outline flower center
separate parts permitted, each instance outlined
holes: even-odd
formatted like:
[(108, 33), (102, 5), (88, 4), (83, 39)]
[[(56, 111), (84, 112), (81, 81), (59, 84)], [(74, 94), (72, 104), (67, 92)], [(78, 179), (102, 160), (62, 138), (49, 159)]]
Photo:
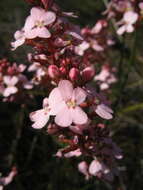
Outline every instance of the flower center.
[(45, 25), (44, 21), (38, 21), (38, 19), (35, 23), (35, 26), (41, 28), (45, 26)]
[(75, 108), (76, 107), (76, 103), (75, 100), (68, 100), (66, 103), (69, 108)]
[(95, 103), (95, 104), (99, 105), (100, 104), (100, 100), (97, 98), (96, 97), (94, 101)]
[(51, 109), (49, 107), (45, 107), (44, 110), (44, 114), (47, 115), (48, 115)]

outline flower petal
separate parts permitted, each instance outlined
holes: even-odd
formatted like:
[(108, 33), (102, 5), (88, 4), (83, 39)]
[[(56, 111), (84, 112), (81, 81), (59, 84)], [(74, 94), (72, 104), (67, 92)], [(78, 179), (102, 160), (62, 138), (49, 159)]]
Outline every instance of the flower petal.
[(70, 111), (72, 117), (72, 121), (76, 124), (82, 125), (83, 124), (87, 123), (88, 119), (87, 115), (78, 105), (77, 107), (73, 108), (75, 109), (71, 108)]
[(113, 118), (112, 114), (113, 112), (109, 107), (103, 104), (99, 104), (101, 105), (98, 105), (95, 111), (99, 116), (103, 118), (108, 120)]
[(30, 30), (25, 32), (25, 37), (28, 39), (33, 39), (37, 37), (38, 35), (38, 30), (39, 29), (35, 28)]
[(3, 79), (5, 84), (9, 86), (13, 86), (17, 84), (16, 83), (18, 82), (18, 77), (14, 76), (13, 77), (9, 76), (4, 76)]
[(102, 170), (102, 165), (99, 161), (95, 160), (93, 160), (90, 165), (89, 168), (89, 173), (94, 176), (96, 176), (98, 173), (99, 172), (103, 171)]
[(124, 17), (123, 18), (126, 23), (134, 24), (136, 22), (138, 18), (138, 14), (132, 11), (127, 11), (124, 15)]
[(43, 16), (43, 17), (45, 25), (48, 25), (52, 23), (56, 20), (56, 14), (53, 12), (50, 11), (46, 12)]
[(83, 103), (86, 98), (86, 93), (82, 88), (78, 87), (73, 90), (72, 99), (75, 100), (76, 100), (76, 104), (78, 105), (82, 103), (82, 101)]
[(40, 8), (34, 7), (32, 8), (30, 14), (31, 12), (31, 16), (33, 20), (34, 21), (41, 20), (41, 19), (45, 13), (45, 10), (39, 7)]
[(55, 119), (55, 123), (60, 126), (63, 127), (67, 127), (71, 125), (72, 121), (72, 119), (70, 111), (66, 105), (64, 108), (63, 106), (63, 109), (56, 115)]
[(134, 30), (134, 29), (133, 25), (129, 24), (131, 25), (127, 25), (126, 30), (128, 33), (132, 33)]
[(6, 97), (11, 96), (9, 95), (14, 94), (19, 90), (14, 86), (9, 87), (5, 88), (4, 93), (3, 91), (3, 96)]
[(22, 39), (19, 39), (13, 42), (11, 42), (12, 50), (14, 50), (25, 43), (25, 38), (20, 38)]
[(38, 26), (37, 31), (37, 36), (41, 38), (50, 38), (51, 36), (51, 35), (48, 29), (45, 27), (39, 28)]
[(62, 96), (62, 98), (66, 101), (72, 98), (73, 88), (73, 86), (71, 82), (67, 80), (63, 80), (59, 82), (58, 88)]
[(118, 27), (117, 33), (118, 35), (122, 35), (126, 30), (126, 25), (121, 26), (119, 29)]
[(49, 119), (50, 114), (43, 109), (36, 111), (31, 113), (30, 116), (31, 121), (36, 122), (31, 126), (34, 128), (40, 129), (41, 128), (45, 126)]
[(52, 90), (49, 96), (48, 103), (49, 101), (49, 105), (51, 109), (51, 114), (55, 114), (54, 115), (58, 113), (61, 109), (63, 109), (64, 106), (66, 106), (65, 102), (63, 100), (60, 92), (58, 88), (56, 88)]
[(32, 17), (33, 16), (28, 16), (25, 22), (24, 28), (23, 28), (25, 32), (30, 30), (34, 27), (35, 23)]

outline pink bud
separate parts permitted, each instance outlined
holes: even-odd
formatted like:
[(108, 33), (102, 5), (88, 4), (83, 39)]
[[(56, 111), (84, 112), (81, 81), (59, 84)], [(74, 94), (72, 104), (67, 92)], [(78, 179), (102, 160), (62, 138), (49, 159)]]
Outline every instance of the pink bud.
[(48, 73), (50, 77), (54, 79), (59, 77), (60, 71), (59, 73), (59, 68), (55, 65), (50, 65), (48, 68)]
[(88, 81), (92, 79), (95, 75), (95, 71), (94, 67), (90, 66), (86, 68), (82, 71), (82, 76), (85, 81)]
[(67, 71), (65, 67), (60, 67), (60, 73), (61, 71), (62, 75), (66, 75), (67, 73)]
[(77, 68), (72, 68), (71, 70), (70, 68), (69, 75), (69, 76), (72, 81), (77, 80), (78, 80), (80, 72), (79, 71)]

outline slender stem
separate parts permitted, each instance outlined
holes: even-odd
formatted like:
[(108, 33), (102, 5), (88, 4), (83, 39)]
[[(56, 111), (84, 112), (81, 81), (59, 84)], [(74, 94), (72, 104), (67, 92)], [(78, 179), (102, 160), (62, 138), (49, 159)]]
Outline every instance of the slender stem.
[(16, 136), (13, 141), (12, 144), (10, 153), (9, 158), (9, 164), (10, 168), (12, 166), (16, 156), (17, 151), (17, 147), (20, 139), (21, 137), (23, 125), (24, 115), (24, 108), (21, 108), (21, 110), (18, 114), (18, 118), (17, 116), (16, 121), (17, 123), (16, 124), (18, 127), (16, 132)]
[(26, 162), (25, 167), (27, 167), (32, 158), (33, 152), (35, 148), (38, 138), (39, 134), (37, 136), (36, 134), (33, 138), (30, 148), (28, 155), (27, 161)]

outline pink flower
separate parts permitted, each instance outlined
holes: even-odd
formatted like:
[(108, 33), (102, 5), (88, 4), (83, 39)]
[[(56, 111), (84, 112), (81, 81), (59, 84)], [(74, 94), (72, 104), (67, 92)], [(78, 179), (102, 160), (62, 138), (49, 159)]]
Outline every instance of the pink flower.
[(98, 176), (99, 172), (101, 172), (103, 169), (103, 164), (102, 164), (98, 161), (97, 160), (93, 160), (90, 165), (89, 168), (89, 173), (94, 176)]
[(82, 77), (84, 81), (87, 81), (92, 80), (92, 79), (95, 75), (95, 70), (93, 66), (89, 66), (85, 68), (82, 72)]
[(102, 103), (98, 105), (97, 104), (95, 111), (101, 118), (106, 119), (108, 120), (113, 118), (112, 113), (113, 115), (113, 110), (111, 109), (106, 105)]
[(62, 149), (60, 150), (56, 153), (57, 158), (58, 157), (65, 157), (66, 158), (75, 157), (73, 156), (78, 157), (82, 155), (82, 154), (80, 150), (81, 149), (77, 149), (73, 151), (71, 151), (67, 153), (63, 153), (63, 150)]
[(70, 25), (72, 26), (68, 29), (70, 30), (68, 30), (64, 33), (67, 34), (73, 37), (78, 40), (83, 40), (83, 38), (80, 33), (80, 29), (79, 26), (75, 25)]
[(52, 109), (56, 116), (55, 119), (55, 123), (58, 125), (63, 127), (67, 127), (71, 125), (72, 123), (72, 122), (76, 124), (83, 124), (87, 123), (88, 119), (87, 114), (81, 109), (79, 105), (86, 99), (86, 93), (83, 89), (78, 87), (74, 89), (73, 90), (73, 86), (71, 82), (67, 80), (62, 80), (61, 82), (60, 80), (58, 87), (52, 90), (52, 91), (49, 96), (49, 103)]
[(46, 27), (48, 25), (54, 22), (56, 18), (56, 16), (54, 12), (48, 11), (43, 10), (45, 9), (35, 7), (31, 9), (31, 13), (26, 20), (24, 28), (26, 38), (31, 39), (38, 37), (45, 38), (50, 38), (51, 36), (50, 32), (49, 31)]
[(96, 176), (100, 178), (102, 177), (109, 181), (112, 181), (113, 179), (113, 175), (109, 168), (103, 163), (98, 161), (99, 160), (93, 160), (90, 165), (89, 168), (89, 173), (94, 176)]
[(6, 97), (10, 96), (11, 94), (15, 94), (18, 90), (16, 86), (14, 85), (16, 85), (18, 81), (18, 77), (14, 76), (4, 76), (3, 81), (4, 79), (4, 84), (8, 86), (4, 89), (3, 94), (3, 96)]
[(4, 186), (5, 186), (11, 183), (13, 179), (17, 174), (17, 171), (15, 167), (13, 167), (12, 170), (8, 175), (9, 176), (3, 177), (1, 177), (0, 180), (0, 190), (3, 190)]
[(122, 21), (118, 23), (121, 24), (119, 23), (123, 24), (122, 23), (124, 24), (117, 30), (117, 34), (121, 35), (125, 32), (130, 33), (134, 31), (133, 23), (134, 24), (135, 24), (138, 18), (138, 14), (132, 11), (129, 11), (125, 12), (125, 13), (122, 20), (120, 20)]
[(85, 52), (90, 46), (88, 42), (84, 41), (79, 45), (75, 47), (75, 49), (76, 54), (77, 54), (81, 56), (85, 55), (84, 54), (84, 50)]
[(91, 41), (91, 47), (96, 51), (101, 52), (99, 51), (104, 51), (104, 49), (101, 45), (100, 46), (96, 40), (92, 40), (94, 41)]
[(101, 90), (105, 90), (109, 88), (111, 84), (116, 82), (117, 80), (113, 73), (109, 70), (111, 69), (109, 68), (105, 65), (104, 67), (103, 65), (101, 72), (99, 74), (94, 77), (95, 81), (100, 81), (100, 88)]
[(91, 32), (93, 34), (99, 34), (104, 27), (107, 27), (107, 22), (104, 20), (99, 20), (92, 29)]
[(30, 116), (31, 121), (35, 122), (34, 123), (32, 126), (33, 128), (40, 129), (44, 127), (48, 121), (50, 116), (51, 114), (52, 116), (52, 112), (51, 109), (49, 105), (48, 98), (45, 98), (43, 101), (43, 109), (41, 109), (31, 113)]
[(73, 151), (71, 151), (69, 152), (64, 154), (64, 157), (68, 158), (72, 157), (76, 156), (74, 157), (78, 157), (82, 155), (81, 151), (79, 150), (81, 149), (77, 149)]
[(88, 164), (84, 161), (80, 162), (78, 165), (78, 169), (81, 173), (85, 175), (86, 180), (90, 179), (89, 178), (88, 168)]
[(140, 2), (139, 5), (139, 7), (142, 11), (143, 9), (143, 2)]
[(26, 38), (24, 34), (24, 31), (23, 30), (19, 31), (20, 30), (16, 31), (14, 35), (15, 41), (13, 42), (11, 42), (12, 50), (14, 50), (20, 46), (24, 44)]

